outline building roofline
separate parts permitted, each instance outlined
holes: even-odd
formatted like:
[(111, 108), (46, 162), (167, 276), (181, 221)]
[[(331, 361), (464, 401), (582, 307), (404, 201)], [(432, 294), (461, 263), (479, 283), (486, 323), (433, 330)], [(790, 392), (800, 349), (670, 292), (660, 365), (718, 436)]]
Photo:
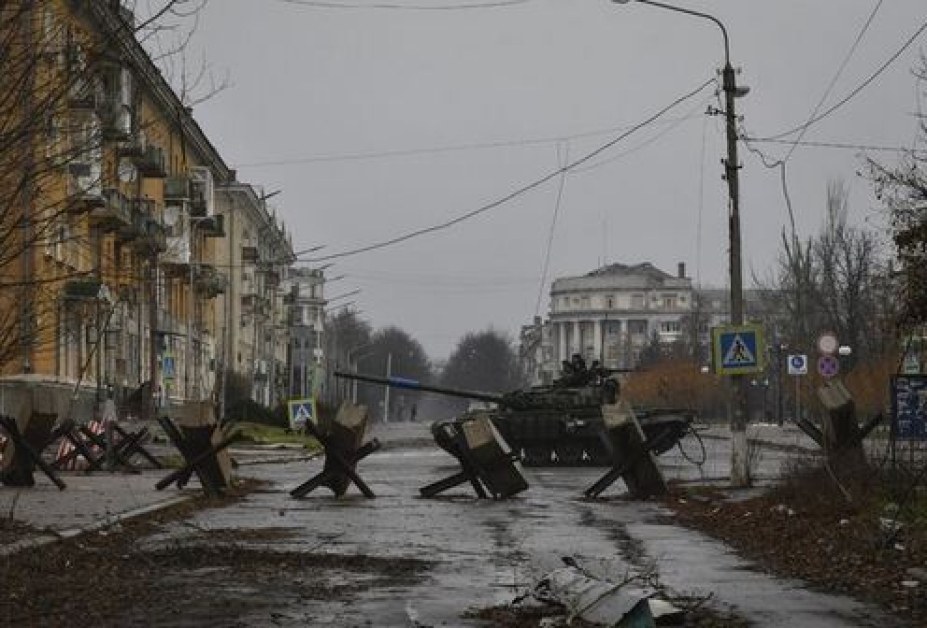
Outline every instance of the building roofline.
[(124, 53), (128, 56), (139, 76), (150, 89), (154, 100), (164, 114), (178, 122), (183, 135), (211, 169), (219, 182), (226, 182), (233, 179), (233, 172), (192, 115), (192, 109), (184, 105), (137, 38), (133, 29), (114, 7), (113, 3), (106, 0), (92, 0), (84, 4), (92, 18), (103, 27), (105, 35), (116, 41)]

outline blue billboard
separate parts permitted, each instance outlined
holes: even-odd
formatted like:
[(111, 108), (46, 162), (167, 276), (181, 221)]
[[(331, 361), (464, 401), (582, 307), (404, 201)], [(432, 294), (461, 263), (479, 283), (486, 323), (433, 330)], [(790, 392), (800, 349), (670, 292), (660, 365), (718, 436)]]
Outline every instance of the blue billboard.
[(904, 440), (927, 440), (927, 375), (898, 375), (891, 378), (891, 398), (893, 429), (896, 438)]

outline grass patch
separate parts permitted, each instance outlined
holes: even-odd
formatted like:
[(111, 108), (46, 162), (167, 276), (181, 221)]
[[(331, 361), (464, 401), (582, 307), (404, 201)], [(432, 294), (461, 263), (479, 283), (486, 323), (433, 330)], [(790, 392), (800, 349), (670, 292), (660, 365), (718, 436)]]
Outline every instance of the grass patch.
[(319, 445), (315, 439), (305, 434), (290, 431), (283, 428), (248, 422), (239, 422), (234, 424), (234, 428), (238, 433), (238, 442), (266, 445), (282, 444), (299, 445), (308, 450), (318, 449)]

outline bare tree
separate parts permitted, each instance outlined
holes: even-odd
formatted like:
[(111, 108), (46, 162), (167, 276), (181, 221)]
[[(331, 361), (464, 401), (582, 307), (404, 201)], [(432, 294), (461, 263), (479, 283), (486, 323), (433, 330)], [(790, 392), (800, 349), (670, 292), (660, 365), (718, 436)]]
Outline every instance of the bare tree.
[(815, 243), (815, 251), (820, 268), (820, 285), (819, 290), (824, 317), (843, 343), (853, 348), (853, 352), (846, 360), (851, 365), (859, 358), (880, 357), (893, 346), (894, 328), (888, 323), (893, 312), (891, 299), (886, 300), (881, 289), (886, 279), (886, 267), (881, 257), (877, 236), (874, 232), (849, 226), (847, 222), (847, 189), (841, 182), (832, 182), (828, 185), (826, 222), (823, 231)]
[[(867, 162), (869, 175), (873, 182), (876, 194), (888, 210), (895, 252), (900, 268), (895, 278), (901, 307), (900, 317), (903, 325), (909, 328), (927, 323), (927, 152), (923, 148), (927, 135), (927, 115), (919, 111), (917, 141), (912, 149), (906, 152), (897, 164), (883, 164), (871, 159)], [(927, 81), (927, 56), (922, 55), (919, 65), (913, 72), (919, 81)]]
[(797, 349), (812, 347), (817, 335), (826, 329), (835, 332), (842, 343), (852, 346), (853, 353), (846, 363), (851, 367), (855, 360), (881, 357), (891, 350), (894, 329), (886, 322), (891, 320), (892, 302), (884, 297), (883, 286), (887, 283), (886, 266), (880, 256), (877, 233), (848, 224), (847, 189), (841, 182), (830, 182), (827, 187), (826, 216), (820, 233), (804, 242), (783, 232), (777, 272), (771, 279), (763, 282), (765, 298), (771, 301), (768, 311), (782, 313), (773, 323), (779, 332), (778, 341)]
[(194, 107), (210, 99), (232, 85), (228, 72), (220, 76), (215, 73), (211, 65), (203, 54), (193, 61), (189, 53), (192, 41), (199, 29), (201, 16), (209, 0), (161, 0), (157, 2), (146, 2), (144, 7), (136, 0), (130, 4), (133, 13), (137, 15), (144, 14), (135, 25), (136, 36), (149, 52), (154, 62), (158, 65), (167, 81), (173, 86), (181, 102), (188, 107)]
[[(165, 0), (151, 5), (148, 17), (138, 22), (111, 0), (92, 0), (86, 3), (62, 3), (9, 0), (0, 4), (0, 289), (0, 362), (5, 372), (29, 372), (32, 360), (56, 351), (54, 339), (62, 333), (76, 343), (86, 328), (98, 341), (120, 295), (113, 294), (101, 306), (101, 293), (94, 293), (92, 282), (114, 286), (139, 284), (149, 271), (142, 262), (120, 263), (118, 248), (104, 247), (99, 233), (89, 226), (85, 216), (110, 199), (119, 166), (118, 153), (124, 145), (143, 137), (146, 130), (130, 88), (132, 71), (120, 62), (124, 47), (145, 29), (157, 29), (169, 20), (177, 24), (196, 16), (203, 0)], [(83, 292), (65, 308), (62, 296), (70, 282), (84, 282)], [(115, 11), (116, 19), (106, 26), (92, 22), (93, 11)]]

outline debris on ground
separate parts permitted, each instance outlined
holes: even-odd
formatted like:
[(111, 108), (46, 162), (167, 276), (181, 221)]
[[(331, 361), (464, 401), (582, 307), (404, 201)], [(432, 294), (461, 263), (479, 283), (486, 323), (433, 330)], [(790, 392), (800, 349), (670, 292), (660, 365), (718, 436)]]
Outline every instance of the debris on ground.
[(927, 500), (916, 504), (909, 502), (903, 513), (871, 477), (868, 483), (845, 482), (854, 498), (849, 503), (826, 475), (806, 470), (807, 478), (793, 478), (761, 495), (742, 500), (720, 489), (695, 488), (687, 490), (675, 487), (664, 502), (674, 513), (667, 523), (686, 526), (707, 534), (729, 545), (744, 557), (777, 576), (797, 578), (822, 591), (843, 594), (878, 605), (902, 620), (918, 626), (927, 625), (927, 579), (919, 579), (927, 565)]
[(511, 604), (472, 611), (465, 616), (489, 621), (494, 626), (509, 628), (587, 628), (604, 626), (624, 628), (652, 628), (658, 626), (744, 627), (748, 625), (746, 621), (732, 613), (719, 612), (709, 606), (707, 598), (694, 598), (671, 595), (653, 582), (652, 576), (626, 577), (616, 583), (596, 576), (586, 571), (571, 557), (562, 559), (566, 566), (547, 573), (538, 580), (532, 590), (516, 598)]

